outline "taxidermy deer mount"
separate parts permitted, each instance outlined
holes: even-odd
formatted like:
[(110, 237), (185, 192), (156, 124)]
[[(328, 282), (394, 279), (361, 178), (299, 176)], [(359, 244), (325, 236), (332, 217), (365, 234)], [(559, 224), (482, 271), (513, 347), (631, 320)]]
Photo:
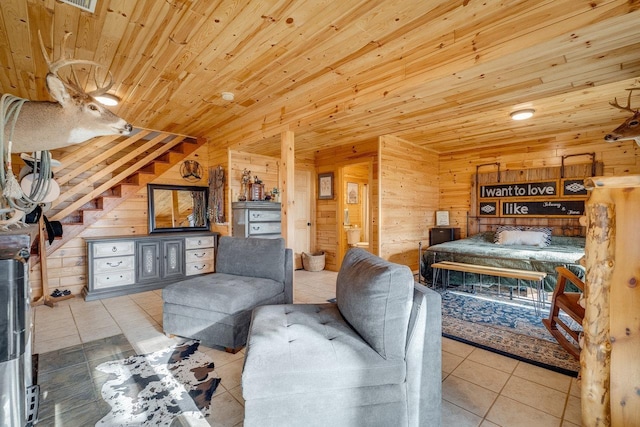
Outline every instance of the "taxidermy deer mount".
[[(113, 76), (108, 72), (109, 83), (100, 88), (95, 70), (104, 67), (97, 62), (77, 59), (67, 59), (65, 53), (66, 43), (71, 33), (66, 33), (62, 42), (60, 58), (56, 61), (50, 60), (43, 43), (40, 32), (38, 32), (40, 47), (48, 67), (46, 79), (47, 89), (52, 98), (58, 102), (40, 101), (30, 101), (7, 94), (3, 95), (0, 102), (0, 194), (0, 231), (6, 230), (11, 226), (20, 227), (25, 214), (32, 211), (50, 196), (52, 186), (51, 161), (50, 150), (80, 143), (97, 136), (108, 135), (128, 135), (132, 129), (132, 125), (105, 108), (94, 97), (107, 92), (113, 84)], [(11, 164), (11, 151), (18, 153), (33, 152), (36, 161), (29, 190), (23, 190), (14, 175)], [(72, 66), (71, 73), (75, 81), (63, 81), (58, 72), (61, 67), (83, 64), (93, 66), (97, 89), (88, 93), (83, 90)]]
[[(65, 82), (58, 76), (58, 70), (65, 66), (80, 64), (91, 65), (102, 69), (104, 66), (93, 61), (74, 59), (67, 59), (65, 55), (66, 43), (71, 33), (65, 34), (62, 44), (60, 58), (55, 62), (49, 59), (41, 36), (38, 32), (41, 49), (49, 70), (46, 79), (48, 93), (58, 102), (40, 101), (30, 101), (24, 103), (16, 120), (12, 138), (12, 151), (17, 153), (50, 150), (80, 143), (97, 136), (120, 134), (127, 135), (131, 132), (133, 126), (107, 109), (93, 98), (107, 92), (113, 84), (112, 74), (108, 72), (109, 84), (87, 93), (81, 87), (74, 72), (75, 82)], [(10, 126), (6, 126), (4, 133), (5, 141), (9, 141)]]
[(605, 136), (605, 141), (610, 142), (634, 139), (640, 147), (640, 109), (631, 109), (631, 97), (634, 90), (640, 90), (640, 88), (630, 88), (627, 102), (626, 106), (619, 105), (616, 98), (614, 98), (614, 102), (610, 102), (611, 105), (624, 111), (628, 111), (634, 114), (621, 125)]

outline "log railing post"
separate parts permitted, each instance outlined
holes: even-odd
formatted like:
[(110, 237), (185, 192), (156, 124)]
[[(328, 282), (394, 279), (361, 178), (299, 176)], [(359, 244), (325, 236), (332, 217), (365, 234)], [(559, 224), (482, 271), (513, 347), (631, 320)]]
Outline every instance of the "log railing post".
[(587, 233), (585, 253), (586, 265), (584, 330), (581, 357), (581, 398), (583, 426), (633, 426), (640, 420), (640, 361), (640, 285), (640, 183), (640, 176), (598, 177), (585, 180), (585, 186), (592, 192), (586, 204), (587, 222)]

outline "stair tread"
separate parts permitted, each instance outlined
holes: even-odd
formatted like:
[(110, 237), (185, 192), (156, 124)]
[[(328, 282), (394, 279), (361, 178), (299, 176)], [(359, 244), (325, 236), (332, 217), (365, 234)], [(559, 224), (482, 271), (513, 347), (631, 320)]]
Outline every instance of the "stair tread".
[[(172, 165), (175, 165), (206, 143), (204, 140), (188, 138), (168, 150), (124, 179), (115, 184), (88, 203), (94, 203), (102, 207), (94, 207), (80, 208), (62, 219), (63, 225), (69, 228), (68, 232), (57, 238), (47, 251), (50, 254), (56, 251), (69, 240), (75, 237), (94, 222), (94, 220), (110, 211), (120, 204), (118, 200), (123, 201), (133, 196), (150, 181), (150, 177), (162, 175), (168, 171)], [(68, 218), (74, 222), (63, 222)], [(87, 223), (87, 219), (91, 217), (91, 224)], [(77, 222), (81, 217), (83, 222)], [(83, 214), (86, 214), (87, 218), (83, 218)]]

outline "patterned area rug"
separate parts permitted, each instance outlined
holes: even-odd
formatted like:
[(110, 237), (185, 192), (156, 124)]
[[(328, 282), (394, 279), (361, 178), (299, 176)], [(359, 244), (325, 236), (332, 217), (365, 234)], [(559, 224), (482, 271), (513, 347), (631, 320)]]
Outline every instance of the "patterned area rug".
[(213, 377), (214, 363), (206, 354), (198, 350), (199, 342), (189, 341), (151, 354), (134, 356), (121, 360), (102, 363), (96, 369), (111, 375), (103, 386), (101, 392), (103, 398), (111, 407), (111, 411), (95, 425), (98, 426), (140, 426), (144, 425), (169, 426), (175, 417), (179, 416), (194, 420), (203, 420), (210, 412), (211, 398), (221, 380)]
[(543, 315), (536, 315), (534, 308), (518, 304), (491, 300), (481, 296), (463, 294), (456, 292), (442, 292), (443, 336), (539, 366), (576, 377), (580, 367), (580, 363), (562, 348), (541, 323), (542, 316), (548, 316), (548, 309), (542, 311)]

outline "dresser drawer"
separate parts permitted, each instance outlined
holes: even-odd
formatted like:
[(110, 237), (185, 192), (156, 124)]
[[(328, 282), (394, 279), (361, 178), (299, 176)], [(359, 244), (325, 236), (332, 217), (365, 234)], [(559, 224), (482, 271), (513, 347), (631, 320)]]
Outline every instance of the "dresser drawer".
[(249, 210), (249, 222), (271, 221), (281, 221), (281, 212), (278, 210)]
[(202, 236), (200, 237), (189, 237), (185, 238), (185, 249), (208, 248), (212, 248), (214, 245), (214, 236)]
[(94, 276), (94, 288), (97, 289), (133, 284), (135, 281), (135, 274), (134, 270), (127, 270), (129, 271), (113, 272), (114, 273), (96, 274)]
[(280, 233), (281, 231), (281, 223), (253, 223), (248, 226), (249, 235), (269, 234)]
[(196, 262), (213, 261), (214, 257), (214, 248), (205, 248), (201, 249), (194, 249), (186, 251), (186, 256), (185, 263)]
[(122, 271), (131, 270), (135, 269), (133, 256), (122, 256), (120, 257), (114, 257), (100, 258), (94, 259), (93, 263), (94, 273), (99, 274)]
[(135, 241), (124, 240), (122, 241), (117, 241), (101, 243), (97, 243), (93, 245), (93, 257), (110, 257), (122, 255), (133, 255), (135, 250)]
[(214, 264), (213, 259), (209, 261), (202, 261), (190, 263), (186, 263), (186, 276), (197, 275), (206, 273), (210, 273), (214, 271)]

